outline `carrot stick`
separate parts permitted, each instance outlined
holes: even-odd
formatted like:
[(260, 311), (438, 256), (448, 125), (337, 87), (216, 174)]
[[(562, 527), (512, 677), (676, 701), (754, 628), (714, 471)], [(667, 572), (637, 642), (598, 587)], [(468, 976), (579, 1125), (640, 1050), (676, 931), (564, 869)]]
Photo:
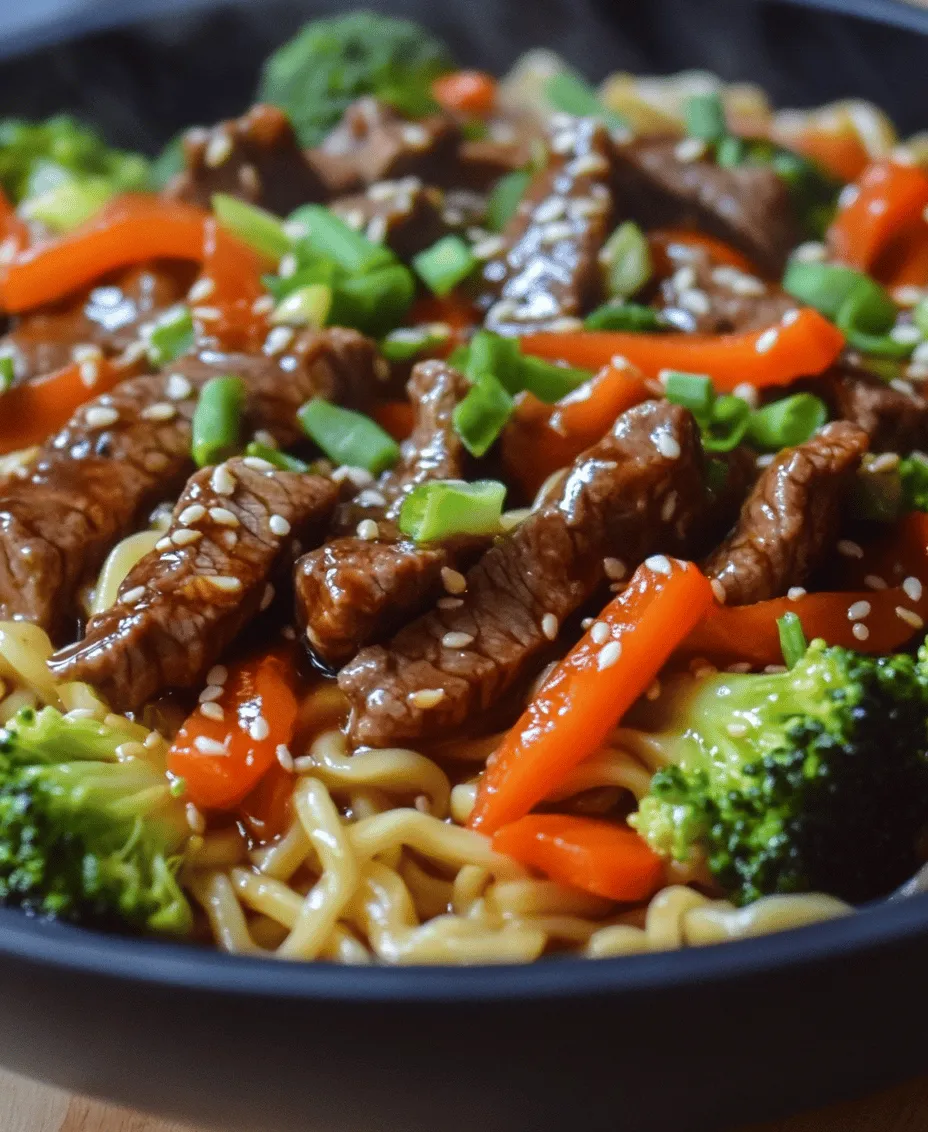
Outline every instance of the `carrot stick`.
[(602, 331), (580, 331), (562, 334), (542, 333), (525, 336), (520, 341), (522, 352), (553, 360), (563, 360), (572, 365), (594, 368), (607, 364), (614, 356), (621, 356), (652, 378), (666, 369), (711, 375), (717, 391), (730, 392), (743, 382), (758, 387), (788, 384), (799, 377), (820, 374), (834, 362), (845, 344), (840, 331), (815, 310), (804, 307), (772, 327), (760, 332), (706, 336), (700, 335), (660, 335)]
[(857, 182), (849, 201), (839, 209), (827, 233), (826, 242), (834, 258), (862, 271), (869, 271), (880, 253), (900, 230), (915, 221), (928, 205), (928, 175), (918, 168), (889, 161), (878, 161), (868, 166)]
[(615, 901), (640, 901), (648, 899), (661, 886), (664, 870), (662, 859), (633, 830), (604, 821), (562, 814), (530, 814), (498, 830), (493, 837), (494, 848), (560, 882)]
[(657, 556), (639, 567), (626, 590), (604, 609), (597, 620), (607, 625), (608, 639), (595, 624), (552, 673), (486, 766), (468, 826), (489, 834), (518, 819), (556, 788), (573, 767), (595, 751), (625, 712), (648, 687), (666, 660), (710, 607), (714, 599), (708, 581), (693, 564)]

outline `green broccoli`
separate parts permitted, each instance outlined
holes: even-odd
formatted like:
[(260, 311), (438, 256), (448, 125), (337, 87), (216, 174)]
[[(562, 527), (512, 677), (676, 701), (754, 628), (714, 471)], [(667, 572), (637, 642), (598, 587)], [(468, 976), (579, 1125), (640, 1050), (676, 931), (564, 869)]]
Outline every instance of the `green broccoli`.
[[(656, 851), (683, 861), (700, 854), (725, 892), (742, 905), (767, 894), (819, 890), (856, 903), (885, 894), (917, 870), (917, 839), (928, 818), (928, 653), (874, 658), (817, 641), (788, 672), (764, 674), (719, 673), (668, 695), (657, 733), (640, 737), (669, 764), (657, 772), (632, 822)], [(659, 709), (663, 696), (646, 710)]]
[(175, 876), (190, 834), (182, 801), (175, 797), (163, 770), (143, 758), (120, 758), (116, 749), (128, 740), (126, 733), (88, 718), (72, 719), (47, 706), (40, 711), (22, 710), (0, 733), (0, 902), (21, 907), (29, 913), (86, 924), (179, 935), (190, 933), (192, 912)]
[(360, 96), (375, 95), (411, 116), (420, 116), (435, 108), (430, 89), (434, 79), (455, 67), (446, 44), (415, 23), (362, 10), (351, 15), (314, 20), (267, 59), (258, 93), (259, 100), (276, 104), (288, 113), (304, 146), (317, 145), (335, 125), (351, 102)]

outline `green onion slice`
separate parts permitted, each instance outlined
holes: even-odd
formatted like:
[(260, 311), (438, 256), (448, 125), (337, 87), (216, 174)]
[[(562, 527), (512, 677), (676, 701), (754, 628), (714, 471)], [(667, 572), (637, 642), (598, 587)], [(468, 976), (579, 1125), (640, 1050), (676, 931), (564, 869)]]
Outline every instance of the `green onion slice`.
[(191, 349), (194, 343), (195, 331), (192, 315), (188, 307), (180, 304), (170, 308), (159, 317), (153, 326), (147, 345), (147, 356), (151, 365), (157, 368), (163, 367)]
[(375, 337), (383, 336), (403, 323), (415, 296), (415, 281), (407, 268), (398, 262), (357, 276), (346, 278), (334, 286), (332, 293), (332, 305), (328, 320), (330, 324), (351, 327)]
[(447, 235), (414, 257), (412, 263), (416, 272), (433, 293), (439, 296), (447, 295), (474, 270), (478, 262), (465, 242), (457, 235)]
[(328, 457), (338, 465), (361, 467), (376, 475), (395, 464), (400, 454), (398, 444), (369, 417), (315, 397), (301, 407), (297, 415), (303, 430)]
[(928, 297), (925, 297), (915, 306), (912, 312), (913, 324), (920, 330), (924, 336), (928, 337)]
[(0, 355), (0, 394), (7, 392), (14, 385), (15, 379), (15, 365), (12, 357), (8, 355)]
[(600, 255), (601, 262), (605, 264), (606, 272), (605, 284), (607, 292), (610, 296), (624, 299), (632, 296), (646, 284), (653, 274), (653, 266), (647, 239), (639, 226), (632, 221), (626, 221), (617, 227), (605, 244)]
[(212, 196), (213, 211), (222, 226), (259, 252), (276, 261), (281, 258), (291, 250), (292, 242), (280, 220), (269, 212), (224, 193), (217, 193)]
[(612, 301), (604, 304), (592, 311), (584, 320), (584, 328), (590, 330), (627, 331), (643, 333), (654, 333), (668, 331), (672, 328), (657, 309), (637, 303)]
[(720, 96), (716, 91), (693, 95), (686, 100), (684, 114), (687, 134), (711, 144), (719, 142), (727, 136), (728, 132), (724, 107)]
[(800, 444), (809, 439), (828, 419), (827, 406), (820, 398), (810, 393), (798, 393), (773, 402), (752, 413), (748, 424), (747, 437), (752, 446), (768, 451), (775, 451)]
[(666, 399), (690, 410), (697, 419), (706, 419), (710, 417), (715, 399), (715, 393), (711, 377), (705, 375), (688, 373), (680, 371), (664, 371), (661, 375), (665, 390)]
[(487, 229), (494, 232), (501, 232), (514, 215), (531, 179), (531, 173), (526, 170), (518, 170), (503, 176), (496, 184), (487, 201), (485, 221)]
[(332, 288), (325, 283), (310, 283), (291, 292), (276, 305), (271, 317), (271, 323), (320, 329), (325, 325), (332, 306)]
[(470, 341), (464, 372), (476, 383), (486, 374), (490, 374), (496, 378), (510, 394), (514, 395), (522, 390), (522, 358), (517, 339), (502, 336), (491, 331), (479, 330)]
[(345, 223), (340, 217), (319, 204), (309, 204), (299, 207), (288, 219), (288, 225), (307, 234), (297, 241), (296, 251), (300, 260), (318, 257), (332, 261), (351, 275), (361, 274), (396, 263), (396, 258), (389, 249), (368, 239)]
[(585, 369), (560, 365), (534, 357), (525, 357), (521, 359), (520, 374), (522, 388), (529, 391), (544, 402), (553, 403), (560, 400), (579, 386), (592, 379), (593, 372)]
[(844, 334), (848, 344), (866, 354), (892, 359), (902, 359), (910, 357), (916, 343), (899, 341), (886, 332), (895, 322), (896, 308), (889, 296), (861, 289), (851, 293), (839, 310), (836, 320), (838, 327)]
[(790, 668), (794, 667), (802, 658), (805, 654), (808, 646), (800, 618), (795, 612), (788, 612), (778, 619), (777, 623), (781, 647), (785, 664)]
[(404, 498), (398, 520), (399, 530), (419, 543), (467, 535), (491, 535), (500, 530), (500, 518), (506, 493), (505, 485), (497, 481), (479, 481), (472, 483), (460, 480), (446, 480), (425, 483), (418, 486)]
[(866, 295), (868, 303), (879, 304), (885, 308), (885, 302), (893, 308), (887, 327), (895, 320), (895, 307), (884, 289), (866, 274), (841, 265), (794, 260), (788, 265), (782, 281), (783, 289), (804, 304), (812, 307), (834, 322), (848, 298), (857, 293)]
[(450, 327), (443, 323), (434, 323), (410, 327), (401, 327), (390, 332), (380, 341), (380, 353), (390, 362), (403, 362), (411, 360), (424, 353), (433, 350), (447, 342), (450, 335)]
[(712, 406), (709, 420), (701, 422), (703, 447), (710, 452), (730, 452), (741, 443), (748, 429), (752, 411), (746, 402), (734, 395), (724, 395), (716, 398)]
[(265, 460), (279, 469), (299, 473), (307, 473), (310, 469), (310, 465), (299, 459), (286, 453), (256, 441), (252, 441), (246, 447), (245, 452), (246, 456), (255, 457)]
[(579, 117), (591, 117), (601, 119), (610, 130), (628, 131), (629, 126), (627, 120), (619, 113), (605, 106), (594, 89), (576, 74), (568, 71), (561, 71), (550, 79), (545, 86), (545, 97), (552, 108)]
[(513, 399), (498, 379), (490, 372), (481, 376), (461, 402), (455, 407), (452, 418), (453, 426), (468, 451), (477, 458), (483, 456), (496, 440), (512, 413), (514, 406)]
[(198, 467), (219, 463), (237, 453), (241, 447), (242, 416), (245, 397), (245, 385), (238, 376), (217, 376), (207, 381), (201, 390), (192, 419), (192, 455)]

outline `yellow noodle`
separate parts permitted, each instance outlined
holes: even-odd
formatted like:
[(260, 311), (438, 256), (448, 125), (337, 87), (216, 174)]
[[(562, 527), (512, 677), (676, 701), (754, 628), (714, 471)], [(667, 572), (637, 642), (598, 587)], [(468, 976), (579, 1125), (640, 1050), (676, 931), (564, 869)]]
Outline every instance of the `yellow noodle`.
[(220, 872), (194, 874), (188, 883), (189, 890), (205, 910), (216, 943), (221, 949), (234, 954), (253, 954), (259, 950), (250, 935), (245, 917), (228, 876)]
[(134, 566), (147, 554), (154, 549), (156, 543), (161, 537), (163, 532), (157, 528), (139, 532), (122, 539), (110, 553), (105, 561), (94, 588), (89, 610), (90, 614), (98, 614), (109, 608), (115, 602), (118, 589)]

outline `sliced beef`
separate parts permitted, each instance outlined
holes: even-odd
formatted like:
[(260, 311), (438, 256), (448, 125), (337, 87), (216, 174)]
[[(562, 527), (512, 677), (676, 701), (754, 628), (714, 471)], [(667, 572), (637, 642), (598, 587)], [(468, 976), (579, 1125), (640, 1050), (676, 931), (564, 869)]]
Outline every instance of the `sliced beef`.
[(601, 272), (597, 257), (613, 225), (614, 205), (611, 187), (613, 145), (606, 130), (592, 119), (571, 119), (552, 136), (553, 156), (547, 168), (535, 176), (503, 234), (503, 249), (484, 264), (477, 303), (487, 311), (486, 325), (496, 331), (513, 334), (550, 329), (566, 318), (575, 319), (597, 303), (602, 293)]
[(455, 165), (455, 158), (460, 138), (460, 128), (450, 118), (442, 114), (431, 115), (415, 121), (410, 120), (388, 105), (369, 96), (358, 100), (346, 110), (340, 123), (319, 146), (307, 155), (333, 197), (382, 181), (414, 175), (431, 184), (445, 184)]
[(85, 346), (98, 347), (106, 356), (120, 353), (136, 340), (143, 325), (185, 297), (193, 277), (193, 269), (181, 264), (161, 263), (129, 269), (99, 283), (90, 291), (18, 317), (9, 333), (0, 340), (0, 353), (13, 358), (16, 379), (20, 381), (48, 373), (69, 364), (73, 359), (75, 349)]
[[(452, 426), (452, 413), (469, 388), (465, 378), (443, 362), (427, 361), (415, 366), (407, 390), (416, 411), (416, 427), (403, 446), (399, 466), (383, 475), (376, 489), (364, 491), (340, 511), (336, 529), (351, 532), (304, 556), (294, 570), (298, 617), (312, 652), (329, 667), (344, 663), (364, 644), (385, 635), (429, 606), (442, 592), (442, 570), (457, 567), (472, 545), (419, 545), (403, 537), (395, 524), (403, 498), (417, 485), (431, 480), (462, 478), (466, 454)], [(353, 533), (364, 520), (377, 523), (377, 538), (367, 540)]]
[(500, 141), (488, 138), (462, 142), (458, 155), (458, 174), (456, 181), (469, 189), (481, 192), (488, 192), (503, 175), (525, 168), (532, 158), (532, 146), (527, 140)]
[(335, 503), (338, 490), (329, 479), (280, 470), (260, 460), (238, 458), (194, 474), (175, 506), (168, 532), (155, 549), (140, 560), (122, 583), (114, 606), (89, 620), (84, 638), (53, 655), (48, 665), (57, 679), (86, 681), (96, 688), (116, 712), (135, 710), (165, 689), (195, 687), (231, 641), (273, 595), (272, 580), (290, 564), (296, 542), (319, 541)]
[(330, 208), (355, 230), (361, 230), (373, 241), (386, 244), (402, 259), (407, 260), (439, 239), (449, 229), (442, 218), (443, 195), (440, 189), (424, 186), (419, 178), (410, 176), (398, 181), (382, 181), (374, 183), (364, 192), (341, 197), (331, 203)]
[(174, 496), (192, 471), (190, 426), (197, 389), (216, 374), (239, 374), (247, 386), (246, 418), (250, 427), (270, 430), (281, 444), (290, 444), (299, 434), (294, 412), (314, 394), (356, 406), (375, 384), (376, 351), (372, 343), (353, 331), (334, 329), (298, 337), (291, 352), (280, 358), (207, 352), (177, 361), (169, 373), (133, 378), (79, 409), (63, 430), (44, 444), (35, 463), (21, 477), (7, 480), (0, 491), (0, 619), (32, 620), (58, 637), (74, 609), (76, 589), (98, 567), (111, 546), (135, 527), (155, 503)]
[(704, 229), (736, 246), (772, 277), (780, 277), (788, 254), (800, 238), (786, 183), (771, 168), (757, 165), (721, 167), (698, 151), (695, 139), (640, 138), (617, 147), (617, 190), (624, 209), (646, 226), (686, 226)]
[(660, 304), (668, 321), (682, 331), (709, 334), (748, 332), (776, 325), (786, 313), (796, 307), (796, 301), (778, 287), (730, 265), (716, 263), (706, 249), (679, 244), (668, 246), (667, 253), (676, 270), (660, 284)]
[(709, 556), (703, 567), (705, 574), (722, 586), (727, 604), (744, 605), (784, 595), (792, 587), (804, 584), (836, 537), (842, 499), (867, 448), (867, 433), (847, 421), (829, 423), (806, 443), (784, 451), (763, 471), (743, 507), (737, 525), (727, 539)]
[(556, 496), (528, 517), (511, 535), (490, 549), (466, 575), (466, 590), (457, 608), (437, 608), (404, 628), (385, 646), (367, 647), (341, 671), (338, 682), (351, 704), (350, 733), (355, 742), (377, 746), (435, 738), (476, 718), (537, 665), (561, 623), (593, 595), (606, 576), (618, 573), (617, 558), (629, 570), (652, 552), (676, 552), (686, 547), (706, 508), (699, 432), (689, 412), (668, 402), (648, 402), (623, 414), (608, 436), (577, 459)]
[(819, 389), (829, 402), (836, 416), (855, 423), (869, 435), (871, 451), (880, 452), (889, 451), (903, 454), (928, 448), (928, 399), (918, 385), (888, 384), (875, 375), (850, 363), (842, 363), (819, 384)]
[(214, 193), (226, 193), (284, 216), (301, 204), (324, 200), (326, 188), (319, 174), (303, 153), (288, 118), (276, 107), (260, 104), (254, 106), (241, 118), (221, 122), (208, 129), (198, 128), (188, 131), (184, 140), (185, 170), (174, 179), (167, 191), (169, 195), (208, 208)]

